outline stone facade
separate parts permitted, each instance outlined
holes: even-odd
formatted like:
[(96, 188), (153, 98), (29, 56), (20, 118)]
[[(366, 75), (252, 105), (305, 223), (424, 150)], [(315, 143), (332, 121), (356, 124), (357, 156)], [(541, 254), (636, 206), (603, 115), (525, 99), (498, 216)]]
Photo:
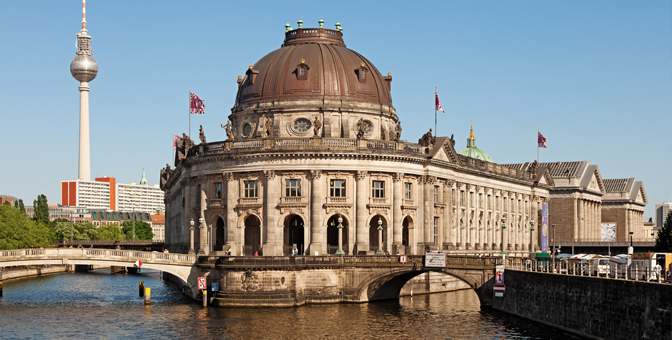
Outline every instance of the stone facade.
[[(368, 59), (345, 47), (341, 32), (320, 28), (287, 31), (283, 47), (270, 53), (249, 68), (238, 80), (238, 95), (226, 126), (227, 141), (195, 144), (187, 138), (178, 143), (174, 169), (162, 169), (161, 187), (166, 193), (166, 244), (172, 251), (183, 252), (190, 250), (193, 232), (194, 250), (206, 254), (229, 249), (233, 255), (290, 255), (296, 250), (300, 256), (334, 254), (340, 249), (346, 254), (400, 253), (421, 254), (428, 250), (441, 250), (461, 254), (489, 253), (504, 250), (518, 255), (527, 254), (531, 244), (538, 244), (538, 234), (530, 231), (529, 220), (539, 221), (541, 205), (548, 200), (553, 180), (546, 166), (523, 171), (456, 154), (452, 138), (427, 136), (418, 144), (400, 141), (401, 126), (391, 99), (391, 73), (384, 78)], [(507, 218), (507, 228), (501, 228), (502, 216)]]

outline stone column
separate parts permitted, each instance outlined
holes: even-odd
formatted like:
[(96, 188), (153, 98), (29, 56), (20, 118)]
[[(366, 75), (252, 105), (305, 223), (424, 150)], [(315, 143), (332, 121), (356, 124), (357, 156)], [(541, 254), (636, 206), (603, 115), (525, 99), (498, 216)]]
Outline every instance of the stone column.
[(323, 190), (323, 183), (324, 181), (321, 175), (321, 170), (311, 170), (311, 228), (310, 226), (311, 234), (311, 239), (309, 247), (309, 255), (323, 255), (324, 253), (322, 248), (324, 235), (323, 231), (327, 227), (322, 225), (323, 221), (323, 208), (325, 196)]
[(357, 191), (356, 196), (357, 196), (356, 207), (356, 236), (357, 236), (355, 245), (356, 247), (356, 251), (355, 255), (362, 251), (367, 252), (369, 249), (369, 234), (368, 227), (366, 224), (366, 217), (367, 213), (366, 210), (367, 192), (368, 188), (367, 183), (367, 171), (357, 171), (356, 180)]
[(268, 170), (263, 172), (266, 180), (264, 203), (265, 211), (265, 241), (263, 247), (263, 256), (274, 256), (279, 255), (276, 242), (276, 233), (277, 227), (276, 223), (277, 216), (276, 218), (277, 211), (276, 207), (278, 199), (278, 182), (274, 170)]
[(443, 217), (442, 236), (443, 244), (442, 249), (448, 250), (452, 250), (452, 247), (450, 247), (451, 218), (452, 205), (452, 201), (450, 196), (452, 191), (452, 180), (445, 180), (443, 187), (443, 202), (444, 206)]
[(235, 241), (235, 237), (238, 230), (237, 220), (237, 216), (234, 210), (237, 204), (238, 188), (238, 184), (232, 172), (225, 172), (224, 176), (226, 183), (226, 198), (227, 202), (226, 211), (226, 215), (227, 223), (226, 221), (227, 240), (226, 244), (227, 248), (231, 249), (231, 255), (241, 255)]
[(207, 255), (210, 251), (207, 243), (208, 237), (208, 223), (206, 214), (207, 208), (207, 188), (208, 184), (204, 181), (201, 185), (200, 198), (200, 217), (204, 221), (198, 225), (200, 233), (199, 242), (199, 253), (203, 252)]
[(407, 251), (404, 249), (399, 249), (402, 245), (402, 222), (401, 218), (402, 213), (401, 208), (403, 200), (403, 173), (395, 173), (393, 176), (393, 229), (392, 227), (393, 235), (392, 240), (393, 238), (392, 250), (391, 254), (396, 254), (396, 252), (404, 253)]
[(433, 188), (436, 181), (436, 177), (430, 176), (423, 176), (424, 201), (423, 203), (424, 211), (423, 234), (424, 232), (423, 238), (424, 244), (429, 244), (434, 242), (433, 235), (433, 219), (434, 201)]

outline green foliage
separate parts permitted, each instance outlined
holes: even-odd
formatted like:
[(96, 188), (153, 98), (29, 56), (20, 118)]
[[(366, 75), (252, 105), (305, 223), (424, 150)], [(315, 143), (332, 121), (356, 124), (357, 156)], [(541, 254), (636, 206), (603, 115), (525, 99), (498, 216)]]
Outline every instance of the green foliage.
[(133, 225), (135, 222), (135, 230), (136, 240), (151, 240), (154, 236), (151, 226), (147, 223), (142, 221), (135, 221), (127, 220), (122, 223), (122, 230), (125, 235), (127, 240), (133, 240)]
[(12, 206), (3, 204), (0, 208), (0, 249), (17, 249), (35, 247), (47, 247), (53, 245), (54, 235), (52, 229), (45, 224), (40, 224), (33, 220), (27, 219), (20, 209)]
[(20, 210), (25, 216), (26, 212), (23, 200), (22, 199), (18, 199), (19, 207)]
[(11, 206), (11, 202), (10, 204), (9, 201), (4, 201), (3, 205), (10, 206)]
[(124, 240), (125, 236), (122, 231), (119, 225), (113, 224), (101, 226), (97, 228), (97, 240)]
[(54, 226), (55, 239), (60, 240), (70, 240), (71, 230), (72, 232), (72, 237), (73, 241), (77, 241), (94, 240), (99, 239), (99, 232), (97, 228), (92, 223), (88, 222), (81, 222), (72, 224), (68, 222), (57, 222)]
[(33, 217), (35, 221), (44, 225), (49, 225), (49, 212), (47, 200), (46, 195), (42, 194), (37, 197), (37, 200), (34, 200), (34, 215)]
[(672, 213), (671, 211), (667, 218), (665, 223), (659, 230), (656, 236), (654, 250), (661, 252), (668, 252), (672, 251)]

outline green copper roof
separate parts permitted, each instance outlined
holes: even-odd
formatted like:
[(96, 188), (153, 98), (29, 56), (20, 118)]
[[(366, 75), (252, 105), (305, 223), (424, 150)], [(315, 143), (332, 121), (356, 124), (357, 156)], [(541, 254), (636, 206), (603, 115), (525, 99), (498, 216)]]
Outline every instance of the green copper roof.
[(469, 137), (467, 140), (467, 147), (459, 152), (459, 154), (469, 157), (479, 159), (485, 161), (494, 163), (494, 160), (484, 151), (480, 149), (476, 146), (476, 139), (473, 134), (473, 126), (472, 126)]
[(147, 183), (146, 177), (145, 174), (145, 168), (143, 167), (142, 177), (140, 181), (140, 185), (146, 185)]

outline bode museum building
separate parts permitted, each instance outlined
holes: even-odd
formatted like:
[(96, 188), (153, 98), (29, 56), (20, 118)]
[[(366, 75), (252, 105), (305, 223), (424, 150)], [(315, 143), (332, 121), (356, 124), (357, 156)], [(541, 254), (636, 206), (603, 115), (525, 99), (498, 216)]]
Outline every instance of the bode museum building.
[(391, 96), (392, 74), (382, 75), (373, 63), (359, 53), (347, 48), (338, 25), (336, 30), (317, 28), (287, 30), (282, 47), (264, 56), (239, 76), (235, 105), (224, 127), (228, 138), (224, 141), (207, 142), (201, 127), (199, 145), (186, 136), (178, 145), (174, 166), (161, 170), (161, 187), (165, 192), (166, 216), (166, 245), (171, 251), (186, 252), (192, 249), (205, 254), (230, 250), (232, 255), (263, 255), (267, 256), (388, 253), (415, 254), (438, 250), (456, 254), (499, 253), (502, 248), (511, 256), (527, 256), (533, 243), (538, 251), (542, 244), (542, 212), (550, 201), (555, 183), (549, 166), (539, 166), (535, 163), (517, 167), (495, 164), (488, 154), (478, 148), (472, 131), (465, 149), (457, 153), (454, 139), (424, 134), (417, 144), (401, 141), (400, 117), (410, 117), (409, 113), (396, 113)]

